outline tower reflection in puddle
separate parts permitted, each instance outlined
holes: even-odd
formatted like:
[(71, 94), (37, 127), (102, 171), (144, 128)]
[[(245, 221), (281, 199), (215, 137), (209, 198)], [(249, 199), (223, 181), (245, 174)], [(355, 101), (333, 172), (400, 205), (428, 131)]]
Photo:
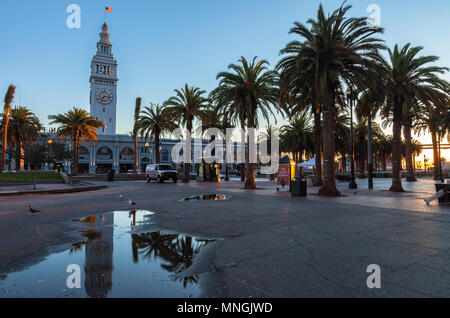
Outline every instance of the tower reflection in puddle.
[(94, 216), (75, 220), (74, 221), (82, 223), (90, 227), (98, 227), (101, 231), (94, 228), (82, 231), (83, 236), (89, 239), (85, 242), (75, 244), (74, 247), (82, 245), (85, 245), (85, 264), (84, 268), (85, 276), (85, 287), (86, 293), (89, 297), (102, 298), (107, 297), (109, 292), (112, 288), (113, 257), (114, 239), (114, 213), (110, 213), (99, 217)]
[[(181, 281), (185, 289), (191, 284), (195, 284), (199, 281), (196, 276), (185, 277), (180, 274), (191, 266), (195, 258), (202, 248), (215, 240), (198, 239), (177, 234), (167, 234), (159, 232), (143, 233), (136, 234), (130, 232), (138, 225), (147, 224), (152, 213), (133, 210), (127, 213), (119, 212), (72, 220), (89, 228), (82, 231), (83, 236), (87, 238), (86, 242), (77, 243), (72, 247), (71, 252), (81, 251), (85, 246), (85, 292), (90, 297), (108, 297), (113, 285), (114, 260), (120, 255), (126, 254), (123, 243), (131, 237), (131, 253), (132, 263), (141, 267), (146, 264), (159, 264), (160, 270), (169, 273), (172, 281)], [(129, 276), (134, 274), (127, 269), (119, 268), (121, 272), (129, 272)], [(114, 244), (120, 245), (115, 256), (114, 252)]]

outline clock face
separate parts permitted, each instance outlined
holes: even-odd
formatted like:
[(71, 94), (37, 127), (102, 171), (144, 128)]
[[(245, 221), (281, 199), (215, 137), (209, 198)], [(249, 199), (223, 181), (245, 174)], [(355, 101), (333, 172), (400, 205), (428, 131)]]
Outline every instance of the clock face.
[(98, 102), (104, 105), (107, 105), (111, 103), (113, 99), (113, 97), (112, 93), (107, 90), (101, 90), (97, 92), (96, 98)]

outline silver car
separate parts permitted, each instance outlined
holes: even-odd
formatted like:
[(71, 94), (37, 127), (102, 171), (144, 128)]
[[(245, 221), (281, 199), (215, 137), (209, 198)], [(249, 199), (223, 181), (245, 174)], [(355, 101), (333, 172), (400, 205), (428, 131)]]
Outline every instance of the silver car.
[(146, 166), (146, 178), (147, 182), (150, 182), (151, 180), (155, 180), (160, 183), (162, 183), (167, 180), (171, 180), (175, 183), (177, 183), (178, 179), (178, 173), (171, 165), (165, 164), (151, 164)]

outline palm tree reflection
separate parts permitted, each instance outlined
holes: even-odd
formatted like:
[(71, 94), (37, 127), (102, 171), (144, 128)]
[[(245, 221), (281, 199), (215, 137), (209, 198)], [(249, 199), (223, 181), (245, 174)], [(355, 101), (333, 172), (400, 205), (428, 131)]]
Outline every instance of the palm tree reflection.
[[(214, 240), (201, 240), (175, 234), (163, 234), (159, 232), (153, 232), (155, 233), (136, 234), (132, 234), (132, 242), (133, 260), (135, 263), (139, 262), (139, 256), (141, 255), (143, 259), (150, 261), (159, 259), (163, 261), (160, 267), (171, 273), (179, 274), (190, 267), (193, 263), (194, 257), (201, 251), (199, 250)], [(182, 277), (178, 279), (183, 282), (184, 288), (190, 283), (198, 283), (198, 277)]]

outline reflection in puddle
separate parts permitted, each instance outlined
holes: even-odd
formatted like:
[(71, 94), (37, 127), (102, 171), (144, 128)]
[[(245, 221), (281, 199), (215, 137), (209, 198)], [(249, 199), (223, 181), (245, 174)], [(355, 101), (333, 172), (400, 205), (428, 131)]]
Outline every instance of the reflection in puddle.
[(185, 201), (204, 200), (211, 200), (215, 201), (224, 200), (229, 200), (229, 197), (225, 195), (221, 194), (206, 194), (204, 195), (196, 195), (184, 198), (180, 201)]
[[(101, 216), (75, 219), (72, 222), (85, 239), (75, 244), (67, 251), (50, 255), (46, 260), (23, 271), (0, 276), (0, 297), (189, 297), (195, 297), (200, 295), (200, 290), (198, 284), (198, 277), (185, 277), (181, 273), (190, 267), (201, 249), (212, 241), (194, 238), (182, 235), (157, 232), (135, 234), (130, 231), (136, 230), (135, 226), (149, 224), (152, 213), (144, 211), (107, 213)], [(81, 269), (82, 289), (67, 289), (66, 281), (70, 274), (66, 272), (67, 266), (73, 264), (79, 265)]]

